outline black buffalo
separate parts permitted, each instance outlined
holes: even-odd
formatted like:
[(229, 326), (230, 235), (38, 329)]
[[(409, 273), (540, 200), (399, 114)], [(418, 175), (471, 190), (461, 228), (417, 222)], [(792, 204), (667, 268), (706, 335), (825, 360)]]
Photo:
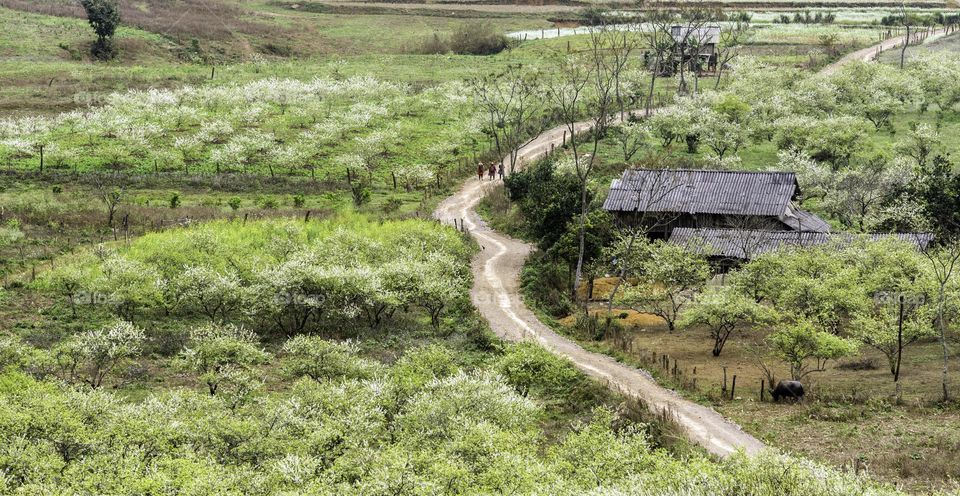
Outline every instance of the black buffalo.
[(794, 381), (780, 381), (779, 382), (772, 392), (773, 399), (778, 402), (782, 398), (789, 399), (793, 399), (797, 401), (801, 400), (804, 394), (804, 388), (800, 381)]

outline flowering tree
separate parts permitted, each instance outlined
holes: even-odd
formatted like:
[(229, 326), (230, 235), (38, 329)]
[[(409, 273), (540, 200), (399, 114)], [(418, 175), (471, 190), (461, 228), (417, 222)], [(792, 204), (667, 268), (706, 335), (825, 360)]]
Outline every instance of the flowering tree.
[(99, 388), (106, 377), (127, 360), (139, 356), (146, 339), (143, 330), (126, 321), (120, 320), (112, 325), (82, 333), (69, 340), (56, 349), (54, 354), (64, 378), (68, 380), (81, 379), (93, 389)]
[(92, 293), (108, 302), (118, 316), (126, 320), (132, 321), (137, 311), (142, 308), (151, 306), (157, 302), (160, 294), (157, 282), (160, 278), (153, 268), (141, 262), (121, 256), (115, 255), (105, 260), (101, 265), (102, 273), (89, 287)]
[(239, 307), (243, 300), (243, 290), (239, 276), (232, 271), (218, 272), (206, 266), (189, 266), (175, 279), (173, 285), (177, 300), (183, 302), (204, 315), (212, 321), (224, 321)]
[(645, 125), (635, 122), (627, 122), (622, 124), (614, 129), (614, 137), (622, 153), (624, 162), (629, 162), (651, 137), (650, 129)]
[(202, 382), (206, 385), (211, 396), (216, 394), (226, 388), (243, 391), (248, 387), (244, 384), (254, 380), (251, 374), (253, 367), (266, 363), (270, 360), (270, 355), (259, 346), (259, 338), (251, 331), (231, 325), (210, 324), (191, 329), (190, 342), (179, 355), (178, 362), (181, 367), (197, 374)]
[(707, 327), (714, 342), (712, 353), (713, 357), (719, 357), (728, 339), (735, 330), (744, 326), (753, 326), (770, 323), (775, 320), (775, 313), (769, 309), (731, 287), (722, 289), (709, 291), (699, 295), (681, 317), (678, 324), (682, 327), (689, 327), (702, 325)]
[(357, 343), (352, 341), (336, 342), (328, 341), (315, 336), (298, 335), (287, 340), (282, 348), (283, 358), (282, 362), (285, 372), (293, 377), (305, 376), (317, 381), (321, 381), (333, 378), (369, 378), (377, 368), (374, 364), (358, 356), (359, 348)]
[(671, 332), (675, 329), (681, 311), (691, 300), (693, 294), (704, 286), (709, 278), (710, 270), (704, 258), (681, 246), (659, 242), (652, 246), (649, 253), (643, 260), (635, 282), (626, 285), (620, 298), (620, 302), (640, 312), (646, 312), (662, 317)]
[[(773, 356), (783, 361), (789, 366), (791, 379), (800, 381), (812, 373), (825, 371), (828, 361), (855, 354), (858, 348), (857, 341), (842, 338), (827, 332), (820, 330), (809, 322), (802, 320), (791, 324), (768, 336), (767, 344)], [(775, 384), (774, 378), (767, 368), (767, 373), (771, 386)]]
[(928, 160), (940, 145), (942, 141), (940, 134), (933, 128), (925, 123), (918, 123), (911, 126), (911, 129), (905, 138), (897, 142), (896, 147), (897, 151), (904, 155), (913, 159), (918, 167), (922, 169), (927, 166)]

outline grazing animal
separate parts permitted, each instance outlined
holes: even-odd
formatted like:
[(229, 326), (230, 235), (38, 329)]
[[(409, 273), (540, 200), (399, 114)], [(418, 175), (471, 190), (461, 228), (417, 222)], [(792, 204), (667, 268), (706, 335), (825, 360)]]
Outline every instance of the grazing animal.
[(793, 399), (797, 401), (801, 400), (804, 394), (804, 388), (800, 381), (780, 381), (776, 386), (772, 392), (773, 400), (779, 402), (781, 398), (788, 399)]

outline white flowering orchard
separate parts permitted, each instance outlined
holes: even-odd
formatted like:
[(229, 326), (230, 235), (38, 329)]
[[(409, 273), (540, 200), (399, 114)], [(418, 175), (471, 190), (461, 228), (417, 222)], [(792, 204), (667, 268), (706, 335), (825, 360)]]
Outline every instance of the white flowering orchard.
[(472, 121), (466, 91), (459, 83), (448, 83), (422, 90), (368, 77), (339, 80), (317, 78), (308, 82), (290, 79), (267, 79), (241, 84), (214, 86), (187, 86), (176, 89), (154, 89), (113, 94), (104, 99), (104, 105), (73, 111), (50, 118), (34, 117), (0, 121), (0, 166), (22, 170), (61, 169), (82, 172), (104, 170), (136, 173), (179, 172), (191, 174), (246, 173), (250, 174), (308, 176), (318, 179), (345, 179), (343, 156), (356, 157), (367, 178), (385, 178), (393, 172), (429, 164), (435, 170), (458, 160), (479, 142), (480, 130)]

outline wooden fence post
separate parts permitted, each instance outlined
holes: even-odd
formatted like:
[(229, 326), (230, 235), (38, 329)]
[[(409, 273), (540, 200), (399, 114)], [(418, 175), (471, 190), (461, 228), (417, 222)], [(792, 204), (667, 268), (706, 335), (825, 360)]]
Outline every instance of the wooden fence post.
[(765, 379), (761, 378), (760, 385), (760, 392), (759, 396), (760, 398), (760, 402), (764, 402), (765, 398)]
[(723, 365), (723, 380), (721, 392), (721, 397), (727, 396), (726, 395), (727, 389), (727, 367)]
[(732, 382), (729, 399), (734, 401), (735, 393), (735, 389), (736, 385), (737, 375), (733, 375)]

